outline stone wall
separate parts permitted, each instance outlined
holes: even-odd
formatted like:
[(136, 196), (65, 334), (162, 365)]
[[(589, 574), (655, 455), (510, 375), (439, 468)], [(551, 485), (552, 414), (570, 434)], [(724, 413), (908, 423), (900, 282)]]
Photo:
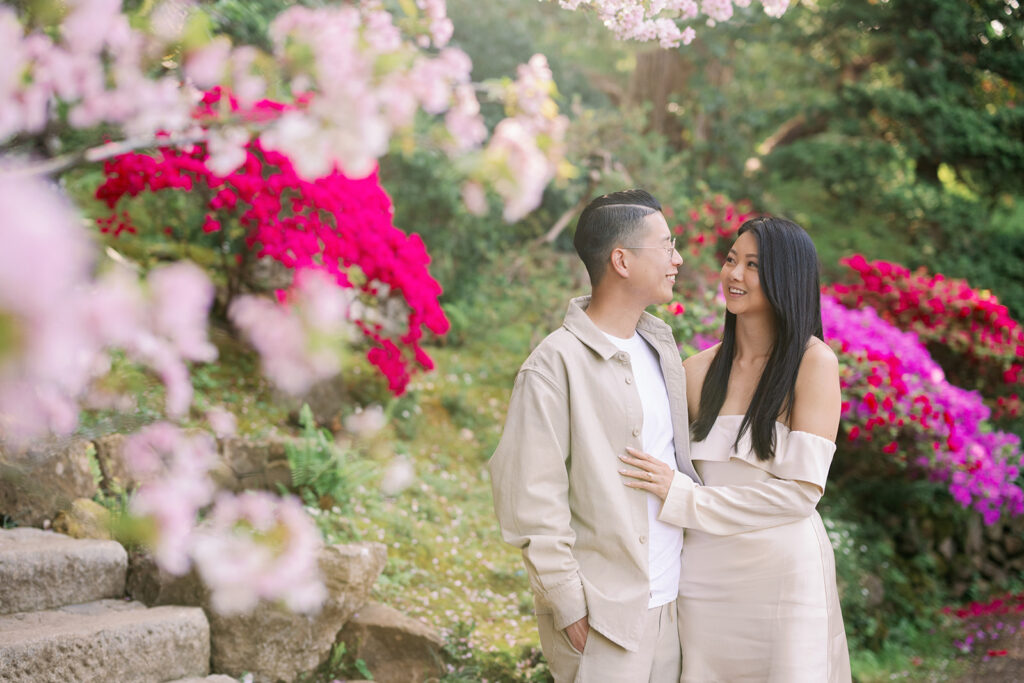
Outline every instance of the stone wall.
[(955, 596), (962, 597), (972, 583), (997, 589), (1005, 584), (1010, 577), (1024, 575), (1024, 516), (1001, 520), (991, 525), (984, 525), (979, 515), (966, 513), (956, 518), (935, 518), (909, 514), (901, 518), (891, 517), (887, 520), (889, 527), (897, 530), (894, 536), (896, 550), (902, 557), (910, 559), (925, 553), (929, 556), (935, 567), (936, 578), (950, 587)]

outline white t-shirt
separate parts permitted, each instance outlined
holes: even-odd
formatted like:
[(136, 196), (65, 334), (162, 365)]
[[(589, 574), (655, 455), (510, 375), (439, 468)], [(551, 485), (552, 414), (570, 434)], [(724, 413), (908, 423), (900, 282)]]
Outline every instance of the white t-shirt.
[[(643, 415), (642, 442), (644, 451), (676, 470), (673, 428), (667, 390), (657, 354), (653, 348), (636, 332), (630, 339), (623, 339), (604, 333), (620, 350), (629, 353), (636, 388), (641, 400)], [(661, 606), (677, 598), (681, 567), (681, 554), (683, 542), (683, 528), (662, 522), (657, 519), (662, 503), (654, 494), (648, 494), (650, 608)]]

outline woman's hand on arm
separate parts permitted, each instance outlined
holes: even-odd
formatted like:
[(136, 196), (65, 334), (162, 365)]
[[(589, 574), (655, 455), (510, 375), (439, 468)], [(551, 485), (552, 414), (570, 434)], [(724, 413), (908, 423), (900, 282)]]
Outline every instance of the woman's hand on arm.
[(664, 501), (667, 495), (675, 473), (673, 469), (663, 462), (647, 454), (632, 448), (627, 447), (627, 455), (618, 456), (622, 462), (637, 469), (620, 469), (618, 473), (630, 479), (625, 482), (626, 487), (644, 490), (652, 493)]

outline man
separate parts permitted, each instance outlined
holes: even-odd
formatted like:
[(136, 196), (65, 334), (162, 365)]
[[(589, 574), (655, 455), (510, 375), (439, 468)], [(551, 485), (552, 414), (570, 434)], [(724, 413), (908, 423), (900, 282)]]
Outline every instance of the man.
[(593, 295), (572, 300), (562, 327), (547, 337), (531, 354), (517, 374), (503, 436), (490, 462), (496, 512), (505, 540), (521, 548), (534, 596), (541, 644), (556, 682), (676, 683), (680, 672), (680, 649), (675, 606), (679, 579), (683, 529), (658, 521), (659, 499), (625, 485), (619, 472), (627, 447), (645, 451), (696, 482), (698, 478), (689, 459), (685, 381), (680, 357), (669, 327), (643, 309), (671, 300), (676, 272), (682, 261), (658, 201), (643, 190), (629, 190), (598, 197), (588, 205), (579, 218), (574, 244), (589, 273)]

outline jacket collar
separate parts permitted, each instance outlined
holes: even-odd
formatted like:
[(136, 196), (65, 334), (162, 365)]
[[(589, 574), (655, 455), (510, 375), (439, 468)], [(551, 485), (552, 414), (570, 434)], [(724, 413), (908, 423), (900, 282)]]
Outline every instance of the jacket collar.
[[(585, 312), (591, 300), (591, 295), (574, 298), (570, 301), (563, 325), (570, 332), (605, 360), (611, 359), (619, 350), (594, 323)], [(643, 312), (636, 328), (645, 338), (675, 345), (675, 341), (670, 328), (665, 322), (647, 312)]]

